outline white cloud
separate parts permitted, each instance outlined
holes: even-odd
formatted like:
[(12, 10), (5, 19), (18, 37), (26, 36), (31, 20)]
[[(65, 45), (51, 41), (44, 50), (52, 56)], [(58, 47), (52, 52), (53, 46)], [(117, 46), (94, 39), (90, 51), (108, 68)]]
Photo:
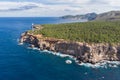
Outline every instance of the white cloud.
[(120, 6), (120, 0), (110, 0), (109, 3), (111, 6)]
[(36, 6), (37, 8), (37, 6), (40, 7), (44, 7), (44, 5), (43, 5), (39, 3), (39, 4), (32, 2), (0, 2), (0, 10), (4, 10), (15, 9), (22, 8), (23, 7), (28, 8), (32, 7), (31, 8)]
[(78, 3), (83, 4), (87, 3), (92, 0), (45, 0), (48, 1), (50, 3), (68, 3), (69, 4), (70, 3), (75, 4), (73, 3), (77, 3), (80, 4)]
[(100, 1), (96, 0), (45, 0), (46, 2), (47, 3), (37, 2), (9, 2), (11, 1), (4, 2), (0, 2), (0, 16), (59, 16), (71, 14), (73, 15), (76, 14), (82, 14), (90, 12), (95, 12), (100, 13), (112, 10), (120, 10), (120, 0), (98, 0)]
[(36, 15), (31, 13), (36, 10), (37, 9), (38, 9), (42, 8), (47, 7), (41, 3), (29, 2), (0, 2), (0, 15), (1, 17), (8, 16), (34, 16)]
[(53, 16), (64, 15), (64, 13), (68, 11), (65, 10), (74, 11), (79, 10), (79, 8), (72, 7), (69, 5), (64, 5), (66, 4), (62, 5), (63, 4), (59, 5), (54, 5), (46, 4), (31, 2), (0, 2), (0, 16), (7, 16), (5, 15), (12, 16)]

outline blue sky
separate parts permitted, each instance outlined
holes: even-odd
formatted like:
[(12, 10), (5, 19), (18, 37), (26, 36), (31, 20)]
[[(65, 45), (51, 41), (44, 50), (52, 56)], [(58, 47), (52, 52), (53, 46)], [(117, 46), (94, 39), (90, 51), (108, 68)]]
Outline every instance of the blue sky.
[(0, 17), (28, 17), (30, 16), (34, 17), (47, 16), (45, 17), (51, 16), (55, 16), (70, 15), (83, 14), (93, 12), (99, 13), (115, 10), (120, 10), (120, 0), (0, 0)]

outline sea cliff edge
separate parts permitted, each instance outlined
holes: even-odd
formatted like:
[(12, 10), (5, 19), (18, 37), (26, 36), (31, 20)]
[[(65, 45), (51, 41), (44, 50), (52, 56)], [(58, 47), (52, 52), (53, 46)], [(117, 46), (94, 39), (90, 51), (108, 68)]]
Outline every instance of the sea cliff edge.
[(116, 45), (112, 45), (107, 43), (106, 44), (102, 43), (91, 44), (79, 42), (67, 41), (66, 41), (62, 39), (57, 39), (53, 38), (43, 37), (42, 34), (37, 35), (30, 33), (27, 31), (21, 35), (19, 42), (22, 43), (27, 43), (31, 45), (29, 46), (33, 48), (35, 47), (39, 48), (41, 50), (46, 50), (56, 52), (61, 52), (59, 53), (70, 55), (74, 57), (78, 60), (78, 63), (84, 62), (85, 63), (91, 63), (93, 64), (98, 63), (105, 60), (112, 61), (120, 61), (120, 44)]

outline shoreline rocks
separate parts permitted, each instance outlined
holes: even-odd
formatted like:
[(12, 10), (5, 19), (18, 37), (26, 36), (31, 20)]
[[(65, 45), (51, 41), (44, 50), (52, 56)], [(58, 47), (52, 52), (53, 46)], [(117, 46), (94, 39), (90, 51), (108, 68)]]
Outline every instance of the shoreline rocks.
[(109, 44), (105, 44), (101, 43), (97, 44), (90, 44), (78, 42), (74, 42), (66, 41), (61, 39), (47, 38), (40, 35), (34, 35), (27, 32), (26, 32), (22, 34), (20, 39), (20, 43), (26, 43), (30, 44), (32, 48), (36, 47), (40, 49), (41, 50), (46, 50), (55, 52), (59, 52), (63, 54), (71, 55), (76, 58), (79, 62), (90, 63), (94, 64), (104, 60), (113, 61), (120, 61), (120, 45), (115, 45), (113, 46)]

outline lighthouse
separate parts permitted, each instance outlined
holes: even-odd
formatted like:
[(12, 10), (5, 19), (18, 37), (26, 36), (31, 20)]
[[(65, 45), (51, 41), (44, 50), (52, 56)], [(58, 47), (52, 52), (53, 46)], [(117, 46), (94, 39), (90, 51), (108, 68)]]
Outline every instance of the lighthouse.
[(33, 32), (34, 23), (32, 23), (32, 28), (31, 26)]

